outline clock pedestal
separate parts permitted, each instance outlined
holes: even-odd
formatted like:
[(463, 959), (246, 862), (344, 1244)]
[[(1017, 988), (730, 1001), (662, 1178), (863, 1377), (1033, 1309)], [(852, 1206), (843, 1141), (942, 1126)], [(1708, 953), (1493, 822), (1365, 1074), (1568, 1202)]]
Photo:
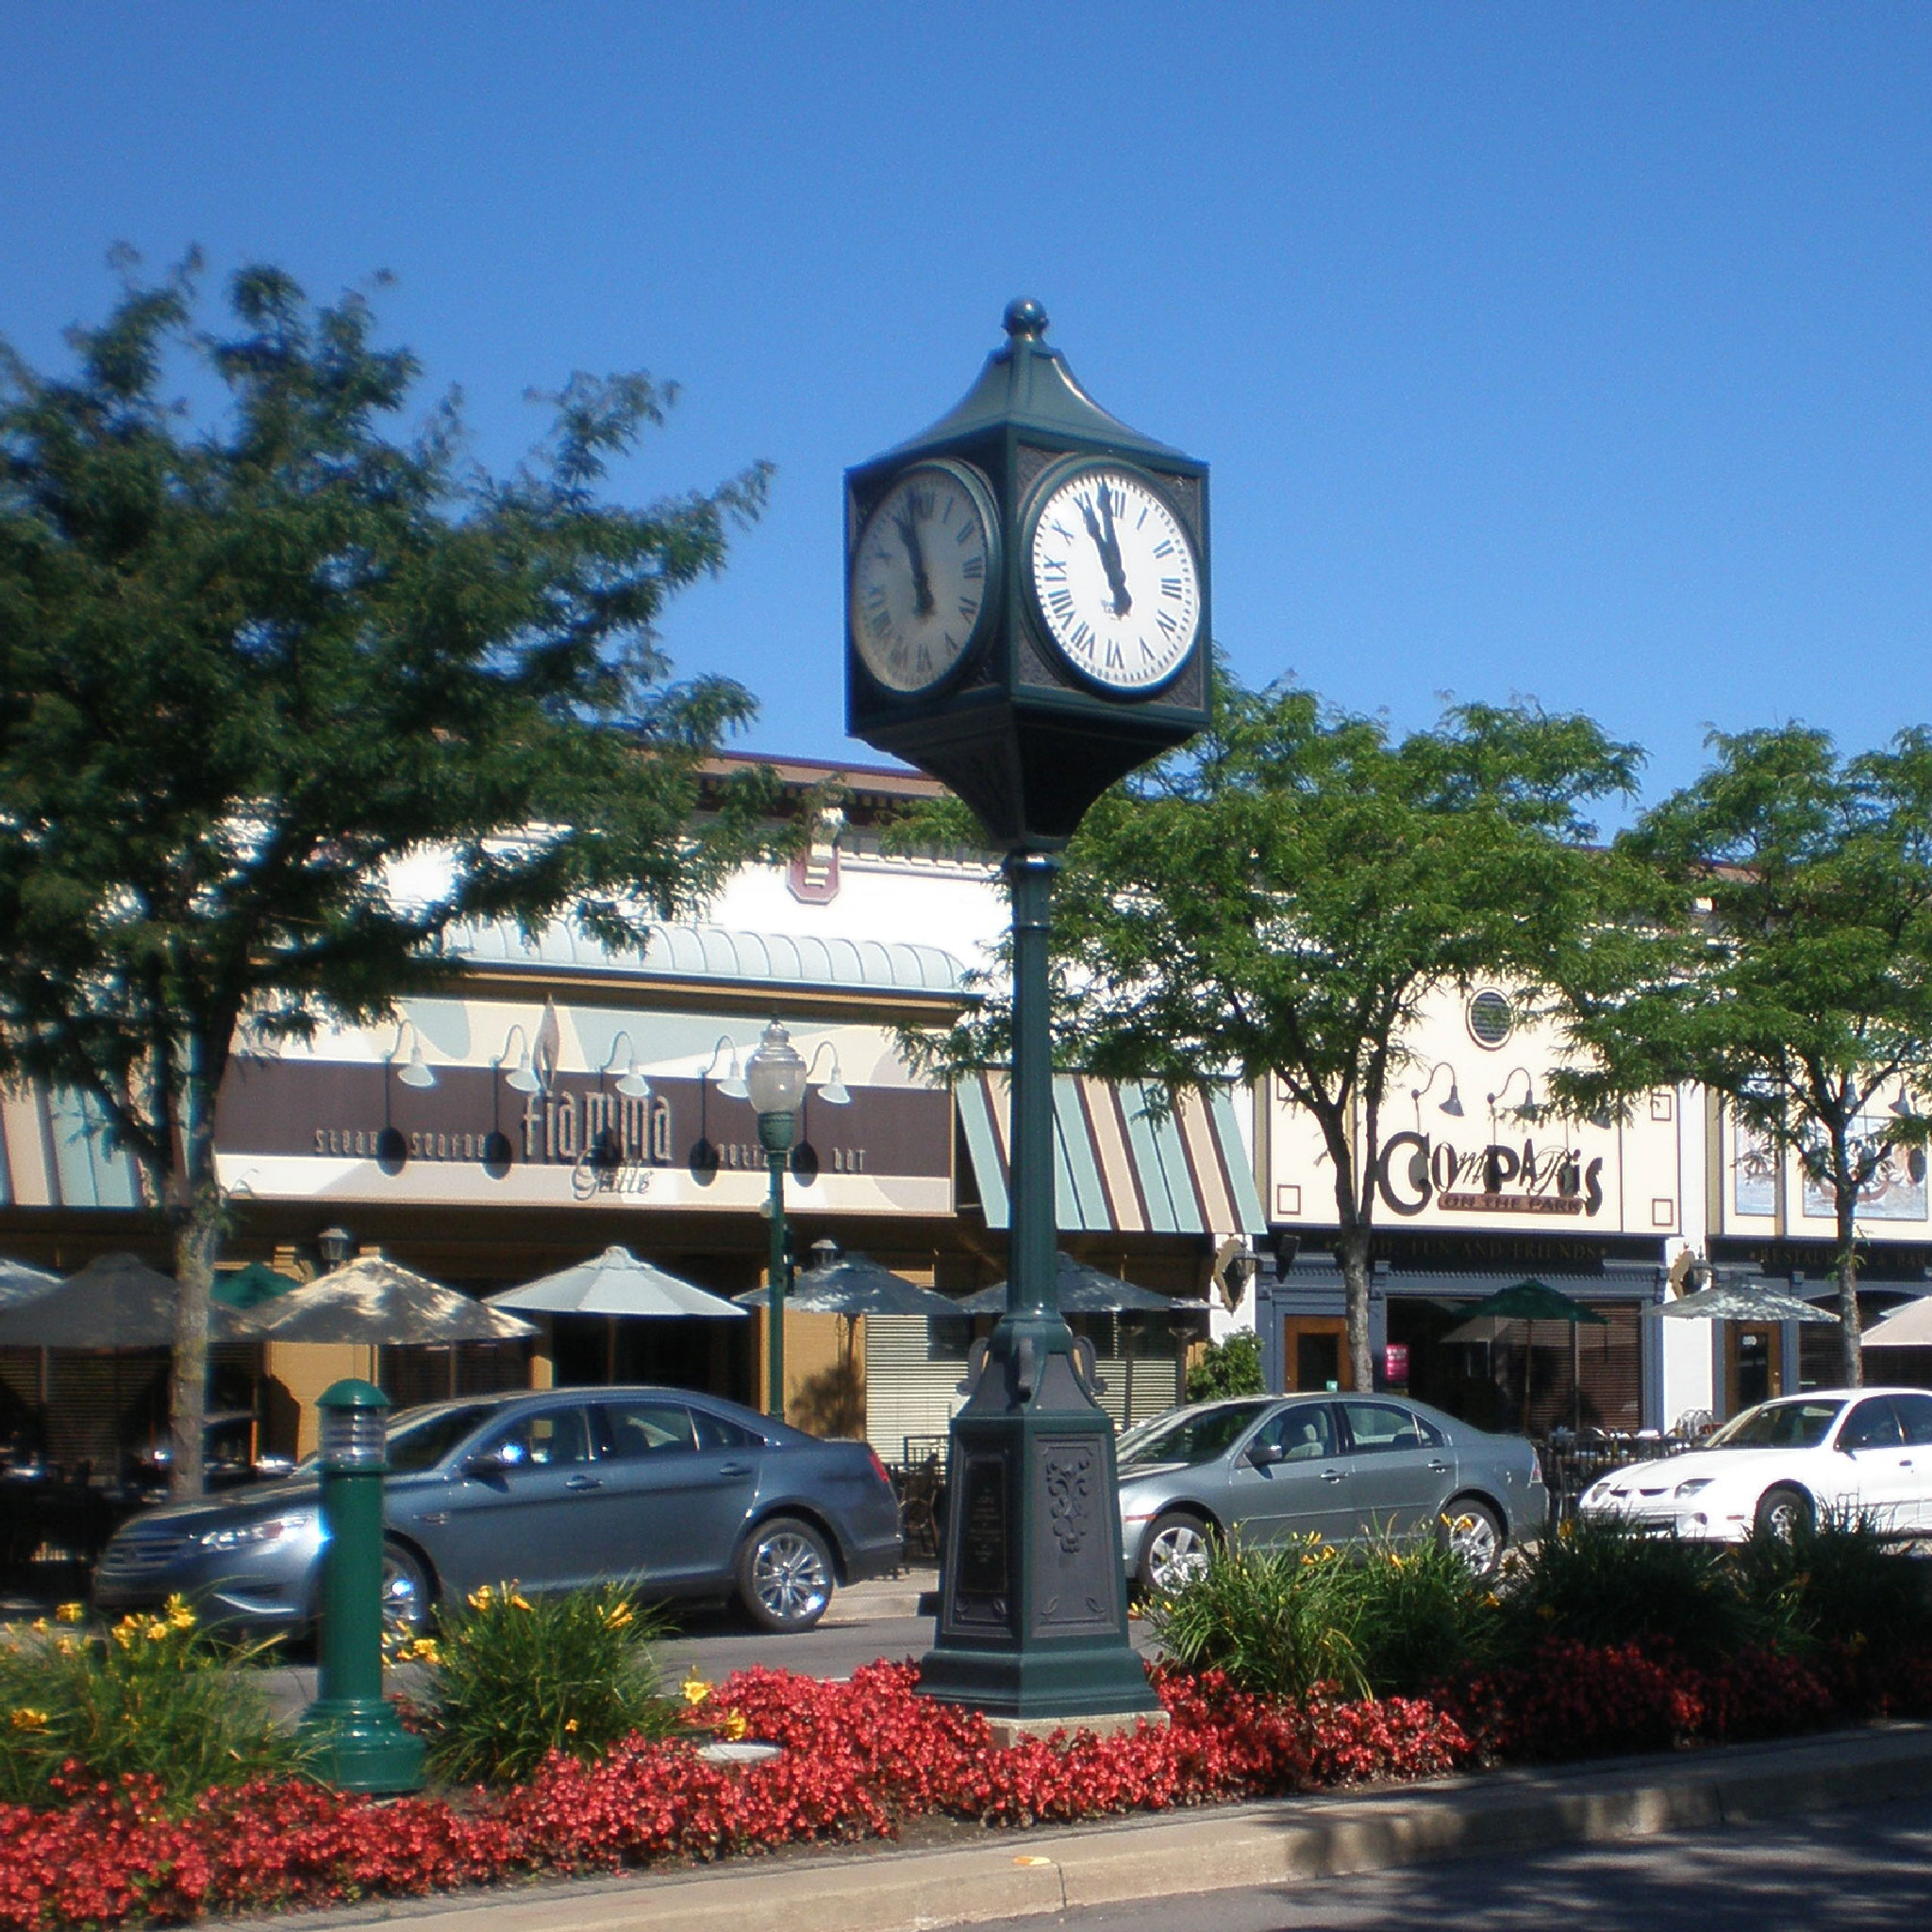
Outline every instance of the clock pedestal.
[(923, 1692), (1005, 1718), (1077, 1717), (1160, 1708), (1129, 1641), (1111, 1421), (1093, 1399), (1088, 1362), (1057, 1307), (1051, 1053), (1047, 1006), (1050, 896), (1058, 861), (1042, 854), (1016, 852), (1005, 865), (1013, 906), (1015, 1026), (1011, 1130), (1012, 1227), (1008, 1309), (990, 1340), (967, 1402), (953, 1423), (937, 1644), (921, 1661)]

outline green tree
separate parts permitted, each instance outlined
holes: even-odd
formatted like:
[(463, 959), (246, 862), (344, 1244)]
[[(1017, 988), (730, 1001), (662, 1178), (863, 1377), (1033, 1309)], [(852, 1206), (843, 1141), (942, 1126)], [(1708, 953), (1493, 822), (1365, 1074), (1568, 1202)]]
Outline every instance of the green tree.
[[(1177, 755), (1107, 794), (1089, 814), (1067, 853), (1055, 912), (1057, 1052), (1102, 1076), (1200, 1091), (1223, 1081), (1274, 1082), (1317, 1126), (1331, 1172), (1355, 1384), (1372, 1386), (1367, 1299), (1385, 1103), (1412, 1064), (1404, 1042), (1433, 991), (1494, 973), (1540, 987), (1558, 954), (1605, 913), (1606, 871), (1585, 847), (1584, 802), (1632, 788), (1641, 755), (1580, 716), (1548, 715), (1532, 707), (1453, 706), (1435, 727), (1394, 741), (1383, 720), (1336, 710), (1293, 686), (1247, 691), (1222, 675), (1213, 726)], [(996, 1063), (1006, 1056), (1007, 1011), (996, 997), (925, 1051), (947, 1066)], [(947, 828), (943, 817), (914, 822), (928, 840)]]
[(1240, 1329), (1230, 1332), (1224, 1340), (1209, 1344), (1187, 1373), (1186, 1391), (1189, 1402), (1202, 1402), (1263, 1392), (1264, 1385), (1258, 1340), (1252, 1329)]
[[(510, 478), (495, 480), (466, 460), (456, 396), (409, 434), (396, 428), (419, 372), (408, 352), (376, 345), (365, 298), (317, 306), (279, 269), (246, 267), (228, 286), (224, 332), (198, 325), (198, 260), (154, 286), (133, 279), (101, 325), (72, 330), (73, 373), (47, 376), (0, 344), (0, 1075), (36, 1078), (87, 1096), (138, 1162), (151, 1204), (170, 1224), (179, 1297), (172, 1402), (176, 1491), (199, 1490), (209, 1282), (224, 1223), (214, 1158), (215, 1106), (239, 1026), (261, 1041), (308, 1035), (323, 1015), (366, 1021), (448, 971), (439, 942), (455, 921), (511, 917), (532, 925), (567, 911), (608, 939), (693, 902), (741, 853), (758, 800), (744, 795), (694, 829), (701, 759), (753, 707), (745, 691), (716, 677), (672, 685), (652, 625), (668, 595), (723, 564), (729, 527), (758, 513), (768, 478), (762, 464), (720, 486), (636, 509), (603, 500), (606, 467), (662, 418), (673, 392), (641, 374), (573, 378), (547, 402), (555, 422), (546, 444)], [(166, 397), (174, 378), (197, 385), (205, 421)]]
[(1710, 738), (1711, 763), (1695, 782), (1648, 811), (1618, 842), (1619, 858), (1650, 874), (1653, 889), (1647, 919), (1602, 928), (1574, 960), (1567, 1026), (1588, 1067), (1562, 1083), (1574, 1105), (1623, 1098), (1655, 1086), (1692, 1080), (1722, 1096), (1740, 1130), (1792, 1160), (1834, 1204), (1842, 1373), (1849, 1386), (1862, 1378), (1857, 1290), (1859, 1200), (1892, 1162), (1923, 1172), (1928, 1124), (1914, 1110), (1932, 1081), (1932, 731), (1908, 729), (1880, 752), (1841, 758), (1828, 734), (1797, 724)]

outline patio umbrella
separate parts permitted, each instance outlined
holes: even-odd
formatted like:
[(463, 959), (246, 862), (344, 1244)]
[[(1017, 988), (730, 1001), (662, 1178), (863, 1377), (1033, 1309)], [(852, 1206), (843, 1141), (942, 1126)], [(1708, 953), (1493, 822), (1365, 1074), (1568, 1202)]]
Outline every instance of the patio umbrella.
[[(131, 1255), (123, 1253), (99, 1257), (49, 1289), (0, 1306), (0, 1344), (63, 1349), (125, 1350), (173, 1346), (177, 1294), (176, 1282)], [(251, 1340), (254, 1334), (236, 1311), (215, 1301), (209, 1308), (209, 1337), (215, 1341)]]
[(298, 1285), (293, 1277), (281, 1274), (260, 1262), (252, 1262), (239, 1270), (216, 1274), (210, 1291), (215, 1300), (234, 1308), (246, 1310), (288, 1292)]
[[(1865, 1345), (1884, 1347), (1932, 1347), (1932, 1296), (1920, 1296), (1898, 1307), (1865, 1332), (1862, 1339)], [(1823, 1315), (1822, 1319), (1837, 1319)]]
[[(1167, 1313), (1194, 1310), (1206, 1305), (1198, 1300), (1181, 1300), (1149, 1291), (1059, 1252), (1057, 1256), (1056, 1283), (1059, 1307), (1063, 1313)], [(1007, 1305), (1007, 1284), (1003, 1282), (966, 1297), (956, 1305), (956, 1311), (969, 1315), (1004, 1314)]]
[(250, 1333), (289, 1343), (353, 1343), (378, 1346), (441, 1345), (521, 1339), (538, 1333), (532, 1324), (452, 1290), (378, 1256), (365, 1255), (344, 1263), (308, 1285), (235, 1319), (247, 1323)]
[(612, 1245), (597, 1257), (486, 1298), (489, 1307), (535, 1313), (603, 1316), (607, 1319), (607, 1378), (614, 1381), (617, 1325), (619, 1319), (690, 1317), (743, 1319), (744, 1309), (636, 1257), (622, 1245)]
[[(1536, 1322), (1556, 1321), (1570, 1324), (1572, 1346), (1573, 1427), (1580, 1427), (1580, 1381), (1576, 1334), (1581, 1325), (1608, 1326), (1607, 1319), (1532, 1276), (1497, 1291), (1466, 1309), (1463, 1329), (1490, 1320), (1524, 1323), (1527, 1330), (1524, 1356), (1523, 1423), (1526, 1433), (1529, 1422)], [(1452, 1330), (1448, 1339), (1457, 1339), (1460, 1330)]]
[[(805, 1313), (836, 1313), (850, 1318), (870, 1315), (953, 1318), (961, 1313), (963, 1305), (898, 1275), (861, 1253), (849, 1253), (833, 1262), (799, 1273), (786, 1297), (786, 1308)], [(762, 1287), (733, 1298), (743, 1307), (766, 1307), (770, 1295)]]
[(60, 1278), (58, 1274), (37, 1269), (11, 1259), (0, 1258), (0, 1310), (32, 1299), (59, 1286)]
[(1756, 1322), (1796, 1321), (1832, 1324), (1838, 1317), (1787, 1291), (1767, 1288), (1727, 1284), (1706, 1289), (1646, 1309), (1645, 1314), (1660, 1318)]

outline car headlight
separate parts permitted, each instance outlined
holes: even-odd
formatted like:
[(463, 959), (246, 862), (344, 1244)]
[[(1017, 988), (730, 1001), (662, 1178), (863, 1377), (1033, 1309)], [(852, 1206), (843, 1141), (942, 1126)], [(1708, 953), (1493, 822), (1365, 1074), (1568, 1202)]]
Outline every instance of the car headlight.
[(312, 1528), (316, 1520), (312, 1515), (300, 1514), (268, 1518), (204, 1532), (199, 1541), (200, 1546), (207, 1549), (224, 1551), (272, 1544)]
[(1686, 1480), (1676, 1485), (1674, 1493), (1674, 1497), (1680, 1499), (1695, 1496), (1710, 1486), (1714, 1478), (1707, 1476), (1702, 1476)]

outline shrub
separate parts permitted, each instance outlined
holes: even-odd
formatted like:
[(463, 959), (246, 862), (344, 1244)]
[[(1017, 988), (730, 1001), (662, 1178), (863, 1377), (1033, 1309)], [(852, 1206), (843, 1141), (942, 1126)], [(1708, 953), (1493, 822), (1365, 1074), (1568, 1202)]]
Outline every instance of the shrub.
[(1922, 1640), (1929, 1620), (1923, 1564), (1887, 1542), (1867, 1522), (1825, 1522), (1785, 1539), (1764, 1532), (1756, 1532), (1733, 1557), (1742, 1592), (1794, 1647), (1807, 1651), (1831, 1643), (1890, 1652)]
[(1252, 1330), (1235, 1330), (1221, 1341), (1209, 1344), (1187, 1373), (1186, 1387), (1187, 1401), (1199, 1402), (1262, 1393), (1263, 1380), (1258, 1341)]
[(1463, 1558), (1427, 1536), (1405, 1541), (1384, 1540), (1340, 1581), (1341, 1594), (1353, 1599), (1353, 1634), (1365, 1680), (1375, 1696), (1429, 1690), (1456, 1674), (1489, 1663), (1498, 1652), (1501, 1633), (1499, 1600), (1488, 1581), (1473, 1575)]
[(232, 1647), (219, 1644), (203, 1629), (183, 1599), (175, 1596), (158, 1615), (128, 1615), (104, 1636), (82, 1631), (82, 1606), (63, 1605), (53, 1625), (44, 1619), (0, 1639), (0, 1802), (42, 1806), (60, 1798), (63, 1765), (89, 1780), (151, 1777), (160, 1805), (181, 1810), (206, 1790), (299, 1769), (302, 1750), (276, 1731), (266, 1697), (247, 1665), (271, 1646)]
[(1644, 1534), (1614, 1524), (1574, 1523), (1523, 1554), (1501, 1600), (1506, 1643), (1521, 1657), (1555, 1639), (1606, 1651), (1626, 1645), (1670, 1645), (1690, 1661), (1715, 1661), (1751, 1648), (1776, 1645), (1786, 1635), (1783, 1610), (1774, 1598), (1747, 1593), (1733, 1557), (1724, 1546)]
[(1359, 1605), (1350, 1587), (1349, 1569), (1333, 1547), (1312, 1537), (1272, 1549), (1247, 1548), (1234, 1539), (1214, 1544), (1206, 1572), (1174, 1591), (1156, 1594), (1149, 1602), (1148, 1615), (1169, 1659), (1187, 1670), (1218, 1672), (1241, 1691), (1301, 1699), (1324, 1683), (1356, 1694), (1370, 1688), (1354, 1630)]
[(553, 1750), (579, 1759), (596, 1758), (632, 1734), (661, 1738), (677, 1724), (677, 1707), (660, 1693), (650, 1644), (662, 1626), (639, 1609), (626, 1588), (619, 1584), (530, 1599), (512, 1583), (479, 1589), (460, 1607), (443, 1609), (439, 1635), (404, 1645), (397, 1657), (427, 1665), (427, 1684), (419, 1705), (428, 1731), (428, 1760), (437, 1776), (455, 1783), (508, 1783), (530, 1775)]

